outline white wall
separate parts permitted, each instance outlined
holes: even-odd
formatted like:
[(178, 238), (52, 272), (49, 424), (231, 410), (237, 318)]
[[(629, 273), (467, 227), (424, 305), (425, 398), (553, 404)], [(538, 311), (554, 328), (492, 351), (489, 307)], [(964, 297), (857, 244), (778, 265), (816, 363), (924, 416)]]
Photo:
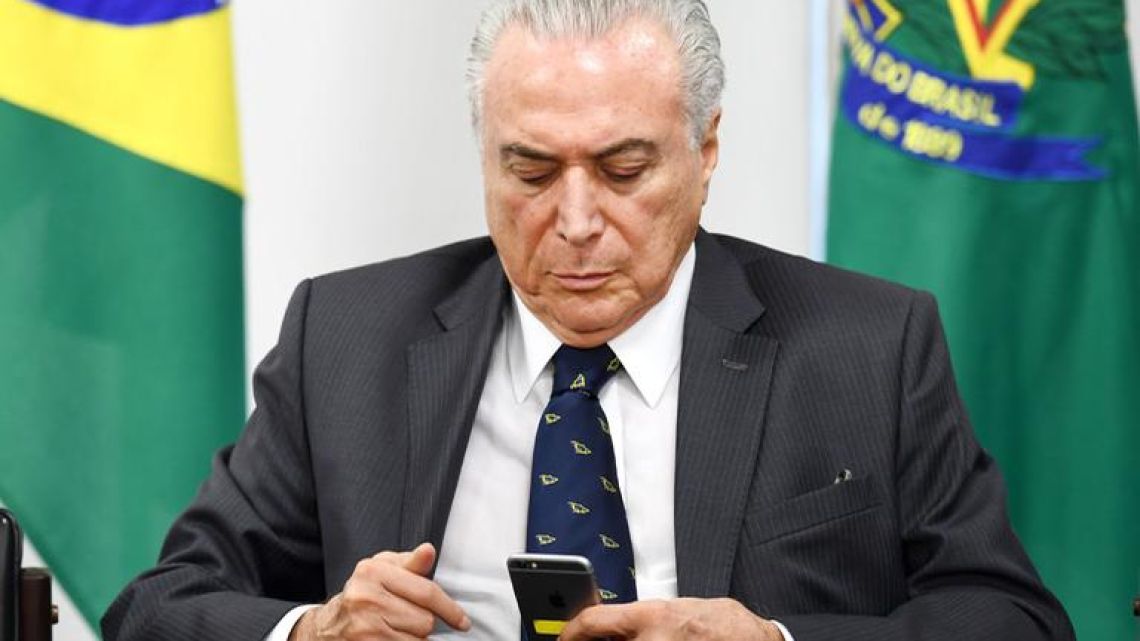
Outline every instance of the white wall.
[[(402, 2), (373, 0), (238, 2), (233, 3), (246, 191), (247, 354), (251, 369), (273, 344), (290, 290), (304, 277), (413, 252), (453, 240), (485, 234), (478, 160), (469, 125), (463, 78), (467, 45), (483, 2)], [(756, 239), (799, 254), (807, 251), (807, 3), (747, 0), (711, 0), (710, 9), (721, 32), (729, 76), (722, 133), (723, 155), (704, 220), (708, 228)]]

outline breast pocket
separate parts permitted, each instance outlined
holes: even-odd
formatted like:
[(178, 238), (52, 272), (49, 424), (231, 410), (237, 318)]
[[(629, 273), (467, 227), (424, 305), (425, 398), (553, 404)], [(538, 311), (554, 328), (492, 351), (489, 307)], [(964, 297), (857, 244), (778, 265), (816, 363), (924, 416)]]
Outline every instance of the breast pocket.
[(856, 614), (878, 616), (889, 612), (905, 594), (905, 580), (895, 519), (884, 491), (874, 477), (858, 477), (812, 491), (750, 512), (747, 517), (733, 575), (732, 592), (753, 611), (787, 615), (826, 611), (835, 614)]
[(839, 482), (755, 511), (748, 515), (745, 525), (745, 544), (758, 545), (875, 509), (883, 504), (881, 492), (873, 478), (866, 476)]

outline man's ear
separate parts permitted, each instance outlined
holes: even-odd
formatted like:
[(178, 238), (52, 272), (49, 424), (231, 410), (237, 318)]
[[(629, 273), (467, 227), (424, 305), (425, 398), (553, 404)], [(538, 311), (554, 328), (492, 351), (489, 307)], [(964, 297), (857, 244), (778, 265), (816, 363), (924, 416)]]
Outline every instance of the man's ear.
[(710, 120), (701, 140), (700, 149), (702, 168), (702, 184), (704, 192), (704, 201), (707, 202), (709, 186), (719, 159), (719, 141), (718, 132), (722, 111), (719, 107)]

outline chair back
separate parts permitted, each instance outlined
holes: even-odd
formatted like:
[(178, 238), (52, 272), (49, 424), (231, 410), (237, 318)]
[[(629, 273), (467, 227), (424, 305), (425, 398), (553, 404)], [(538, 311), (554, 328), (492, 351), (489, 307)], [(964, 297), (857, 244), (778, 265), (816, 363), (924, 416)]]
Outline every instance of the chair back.
[(18, 624), (21, 559), (23, 544), (21, 531), (15, 517), (7, 510), (0, 508), (0, 641), (17, 641)]

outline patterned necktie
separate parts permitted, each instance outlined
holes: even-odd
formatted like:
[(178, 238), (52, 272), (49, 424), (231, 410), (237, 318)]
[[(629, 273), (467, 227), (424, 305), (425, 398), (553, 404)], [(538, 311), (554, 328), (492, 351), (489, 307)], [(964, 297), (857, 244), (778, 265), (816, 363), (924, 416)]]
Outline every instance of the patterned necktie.
[(608, 423), (598, 399), (602, 386), (623, 367), (608, 345), (584, 350), (563, 345), (554, 356), (554, 382), (551, 397), (540, 419), (534, 447), (527, 531), (527, 551), (552, 554), (573, 554), (587, 557), (592, 563), (602, 600), (607, 604), (637, 601), (633, 552), (624, 505), (618, 485), (614, 451)]

